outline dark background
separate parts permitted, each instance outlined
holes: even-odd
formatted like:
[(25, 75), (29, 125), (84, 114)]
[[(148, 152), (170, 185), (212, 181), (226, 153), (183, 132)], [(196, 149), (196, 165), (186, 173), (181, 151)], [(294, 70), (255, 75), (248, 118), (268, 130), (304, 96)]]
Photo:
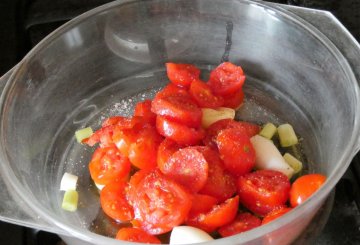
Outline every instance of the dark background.
[[(107, 0), (0, 0), (0, 77), (4, 74), (22, 59), (22, 58), (32, 47), (53, 30), (67, 21), (88, 10), (111, 1)], [(329, 220), (324, 230), (314, 244), (321, 245), (329, 244), (346, 245), (351, 245), (360, 244), (359, 180), (360, 174), (360, 161), (358, 157), (352, 164), (349, 170), (344, 177), (339, 183), (336, 188), (334, 207)], [(274, 0), (270, 2), (275, 2), (319, 9), (331, 11), (353, 35), (360, 42), (360, 0)], [(57, 236), (49, 233), (36, 231), (13, 225), (0, 222), (0, 245), (6, 244), (13, 245), (48, 245), (63, 244)]]

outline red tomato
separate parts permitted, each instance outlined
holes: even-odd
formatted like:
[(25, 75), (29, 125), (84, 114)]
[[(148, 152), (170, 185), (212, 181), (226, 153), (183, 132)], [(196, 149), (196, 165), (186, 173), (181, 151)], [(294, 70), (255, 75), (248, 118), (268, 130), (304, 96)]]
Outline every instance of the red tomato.
[(157, 97), (152, 101), (152, 105), (151, 109), (155, 114), (168, 117), (175, 121), (186, 125), (192, 127), (199, 127), (201, 123), (202, 113), (201, 109), (197, 105), (190, 97), (180, 96), (176, 94), (172, 95), (167, 95), (169, 96), (159, 98)]
[(315, 192), (321, 187), (326, 180), (326, 177), (320, 174), (307, 174), (309, 175), (304, 175), (295, 180), (291, 187), (290, 194), (290, 203), (292, 207), (296, 207), (298, 205), (302, 203), (306, 200)]
[(232, 109), (237, 109), (242, 105), (244, 98), (244, 93), (242, 89), (241, 89), (236, 92), (235, 93), (224, 96), (223, 97), (224, 102), (223, 106), (225, 107), (234, 108)]
[(191, 97), (187, 89), (182, 88), (177, 86), (172, 83), (169, 83), (162, 89), (156, 93), (155, 98), (163, 98), (171, 95), (172, 96), (174, 95), (187, 97), (189, 98)]
[(194, 194), (193, 197), (192, 201), (192, 205), (191, 209), (189, 213), (189, 217), (192, 217), (201, 213), (205, 213), (211, 210), (211, 208), (217, 204), (218, 202), (218, 200), (214, 197), (209, 195), (199, 194)]
[(199, 80), (195, 80), (191, 83), (190, 87), (189, 92), (192, 97), (200, 107), (205, 108), (215, 108), (220, 107), (224, 104), (224, 100), (223, 98), (219, 96), (215, 96), (212, 92), (209, 86), (205, 83)]
[(106, 147), (113, 146), (112, 136), (114, 127), (111, 125), (109, 125), (101, 128), (93, 133), (89, 138), (83, 140), (82, 142), (90, 146), (94, 146), (95, 144), (100, 143), (100, 147)]
[(127, 183), (123, 181), (114, 181), (109, 183), (101, 190), (100, 195), (100, 200), (101, 206), (104, 212), (110, 217), (118, 221), (129, 221), (134, 218), (134, 214), (132, 206), (128, 202), (126, 198), (126, 193)]
[(114, 130), (112, 137), (112, 140), (116, 146), (123, 155), (127, 157), (129, 156), (129, 149), (132, 143), (136, 141), (137, 137), (137, 132), (133, 128), (127, 129), (123, 129), (120, 127), (115, 127)]
[(159, 171), (155, 170), (150, 172), (137, 183), (132, 191), (128, 193), (129, 202), (133, 205), (135, 216), (135, 222), (132, 222), (150, 234), (162, 234), (170, 231), (174, 227), (183, 223), (189, 212), (192, 204), (191, 199), (191, 195), (187, 192), (185, 188), (178, 184), (174, 181), (165, 176)]
[(200, 75), (200, 71), (196, 66), (189, 64), (166, 63), (167, 76), (172, 83), (178, 86), (185, 87), (189, 87), (192, 81), (197, 80), (198, 80)]
[(210, 211), (205, 213), (201, 213), (193, 217), (189, 217), (185, 224), (199, 228), (207, 232), (211, 232), (215, 230), (219, 227), (223, 226), (233, 221), (237, 213), (239, 202), (239, 197), (235, 196), (218, 205), (213, 206)]
[(203, 141), (205, 145), (207, 145), (213, 147), (217, 147), (216, 144), (216, 138), (218, 134), (221, 130), (231, 128), (235, 128), (239, 131), (249, 136), (250, 138), (255, 135), (259, 133), (261, 129), (261, 127), (255, 124), (247, 122), (241, 121), (236, 121), (232, 119), (222, 119), (210, 125), (206, 132), (206, 135)]
[(150, 168), (155, 168), (157, 165), (157, 155), (158, 147), (161, 141), (162, 141), (162, 137), (158, 134), (155, 128), (149, 124), (141, 129), (141, 130), (136, 133), (136, 141), (132, 142), (129, 146), (128, 151), (128, 157), (131, 163), (136, 167), (140, 169)]
[(151, 100), (145, 100), (141, 102), (138, 102), (135, 107), (134, 116), (136, 116), (141, 117), (143, 121), (152, 125), (155, 125), (156, 119), (156, 114), (151, 111)]
[(232, 94), (236, 92), (241, 89), (243, 85), (245, 80), (245, 76), (241, 67), (233, 64), (229, 62), (224, 62), (212, 71), (211, 71), (208, 83), (214, 94), (219, 95), (227, 95)]
[(278, 208), (272, 211), (265, 216), (262, 221), (262, 225), (266, 224), (278, 218), (288, 212), (292, 210), (292, 208), (284, 207), (280, 207), (282, 208)]
[(250, 230), (257, 227), (261, 225), (261, 221), (259, 218), (248, 212), (243, 212), (245, 213), (239, 213), (234, 220), (230, 223), (226, 225), (219, 228), (218, 230), (219, 234), (223, 237), (226, 237)]
[(93, 154), (92, 158), (89, 164), (90, 174), (95, 183), (105, 185), (112, 181), (119, 179), (123, 179), (123, 178), (127, 177), (130, 171), (130, 164), (129, 160), (120, 153), (116, 147), (108, 147), (104, 148), (97, 148)]
[(208, 177), (206, 182), (204, 186), (198, 193), (209, 195), (215, 197), (219, 202), (223, 202), (231, 197), (235, 194), (237, 190), (236, 185), (236, 179), (226, 171), (223, 165), (222, 161), (218, 155), (218, 152), (207, 147), (201, 147), (200, 149), (208, 163), (209, 168), (208, 173)]
[(161, 241), (156, 237), (150, 234), (149, 234), (142, 230), (138, 228), (128, 227), (119, 229), (117, 234), (116, 237), (117, 240), (122, 240), (131, 242), (144, 243), (157, 244), (161, 244)]
[(102, 124), (102, 127), (113, 126), (117, 125), (121, 127), (123, 129), (128, 128), (132, 128), (138, 121), (136, 117), (131, 117), (131, 118), (119, 116), (112, 116), (114, 117), (110, 117), (104, 120)]
[(247, 208), (251, 211), (255, 213), (263, 216), (267, 214), (273, 210), (282, 206), (286, 203), (289, 197), (290, 187), (290, 182), (286, 175), (280, 172), (272, 170), (259, 170), (245, 175), (238, 178), (238, 191), (241, 203)]
[(201, 128), (199, 129), (192, 128), (187, 126), (180, 123), (175, 122), (166, 118), (162, 116), (157, 116), (156, 125), (156, 127), (158, 131), (161, 135), (170, 139), (181, 145), (195, 145), (199, 143), (202, 139), (204, 136), (204, 132)]
[(174, 141), (168, 138), (165, 138), (160, 144), (158, 148), (157, 160), (157, 164), (160, 170), (163, 171), (164, 171), (164, 166), (165, 164), (171, 156), (174, 153), (178, 150), (182, 148), (182, 146), (181, 146)]
[(235, 128), (221, 130), (216, 139), (217, 145), (219, 150), (220, 158), (223, 160), (225, 168), (231, 173), (237, 176), (240, 176), (250, 172), (254, 168), (256, 156), (255, 151), (250, 141), (250, 138)]
[(166, 163), (162, 167), (162, 172), (167, 176), (178, 183), (184, 186), (189, 190), (194, 193), (198, 192), (205, 184), (207, 180), (208, 174), (208, 164), (205, 158), (202, 153), (196, 149), (200, 147), (186, 147), (179, 150), (172, 154)]

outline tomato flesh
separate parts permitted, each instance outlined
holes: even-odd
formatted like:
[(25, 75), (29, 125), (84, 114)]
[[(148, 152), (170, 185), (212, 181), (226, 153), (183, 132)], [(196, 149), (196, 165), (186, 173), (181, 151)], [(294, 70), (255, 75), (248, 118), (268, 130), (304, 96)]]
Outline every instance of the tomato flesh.
[(118, 240), (122, 240), (132, 242), (144, 243), (153, 244), (161, 244), (161, 241), (156, 237), (150, 234), (149, 234), (142, 230), (138, 228), (128, 227), (124, 228), (122, 228), (117, 232), (116, 239)]
[(259, 218), (252, 214), (248, 212), (243, 212), (245, 213), (240, 213), (236, 216), (235, 220), (228, 224), (219, 228), (218, 230), (219, 234), (223, 237), (226, 237), (241, 233), (252, 229), (257, 227), (261, 225), (261, 221)]
[(191, 83), (190, 87), (189, 92), (192, 97), (200, 107), (205, 108), (214, 108), (221, 107), (224, 103), (224, 99), (220, 96), (215, 96), (212, 92), (209, 86), (205, 83), (199, 80), (195, 80)]
[(188, 87), (191, 83), (192, 81), (197, 80), (198, 80), (200, 75), (200, 71), (196, 66), (189, 64), (188, 64), (187, 64), (165, 63), (166, 67), (167, 75), (170, 81), (174, 84), (178, 86), (184, 87)]
[(286, 213), (292, 210), (292, 208), (285, 207), (281, 207), (281, 208), (276, 209), (272, 211), (265, 216), (262, 221), (262, 225), (266, 224), (280, 217)]
[(287, 176), (280, 172), (272, 170), (257, 170), (259, 171), (252, 172), (239, 177), (238, 182), (238, 193), (240, 198), (240, 202), (248, 209), (256, 214), (264, 216), (273, 210), (282, 206), (287, 202), (289, 198), (290, 186), (290, 182)]
[(290, 194), (290, 203), (292, 207), (295, 207), (299, 205), (305, 201), (315, 192), (321, 187), (326, 180), (326, 177), (320, 174), (307, 174), (309, 175), (304, 175), (295, 180), (291, 187)]

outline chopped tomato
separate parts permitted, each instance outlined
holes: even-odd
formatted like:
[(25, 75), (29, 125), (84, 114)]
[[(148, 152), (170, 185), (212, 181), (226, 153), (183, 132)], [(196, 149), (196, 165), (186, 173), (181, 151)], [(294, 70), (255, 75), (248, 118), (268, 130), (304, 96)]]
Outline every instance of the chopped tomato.
[(236, 92), (241, 89), (243, 85), (245, 80), (245, 76), (241, 67), (233, 64), (229, 62), (224, 62), (217, 67), (211, 71), (208, 83), (214, 94), (219, 95), (227, 95), (232, 94)]
[(126, 178), (130, 171), (130, 163), (128, 159), (120, 153), (116, 147), (107, 147), (103, 148), (97, 148), (93, 154), (92, 158), (89, 164), (89, 168), (91, 177), (94, 181), (94, 182), (98, 184), (105, 185), (112, 181)]
[(259, 170), (239, 177), (238, 182), (238, 191), (241, 203), (247, 208), (251, 211), (255, 213), (263, 216), (267, 214), (273, 210), (282, 206), (288, 201), (290, 188), (290, 182), (287, 176), (279, 171), (269, 170)]
[(200, 147), (186, 147), (179, 150), (172, 154), (166, 163), (162, 167), (162, 172), (173, 180), (182, 185), (192, 192), (195, 193), (202, 189), (205, 184), (207, 180), (208, 174), (208, 164), (205, 158), (201, 152), (196, 149)]
[(167, 95), (169, 96), (159, 98), (157, 97), (152, 101), (152, 105), (151, 109), (155, 114), (163, 116), (170, 118), (175, 121), (191, 127), (199, 127), (201, 123), (202, 111), (194, 101), (190, 97), (180, 96), (175, 94), (173, 95)]
[(120, 127), (115, 127), (114, 130), (112, 137), (112, 140), (116, 146), (123, 155), (127, 157), (129, 156), (129, 149), (131, 144), (136, 141), (137, 133), (137, 131), (132, 128), (128, 129), (123, 129)]
[(218, 205), (213, 206), (209, 211), (205, 213), (201, 213), (193, 217), (189, 217), (185, 224), (199, 228), (207, 232), (211, 232), (216, 230), (216, 228), (223, 226), (233, 221), (237, 213), (239, 202), (239, 197), (235, 196)]
[(231, 173), (237, 176), (240, 176), (250, 172), (255, 165), (255, 160), (256, 158), (255, 151), (252, 145), (248, 136), (235, 128), (228, 128), (220, 131), (216, 139), (217, 144), (219, 151), (220, 156), (224, 163), (225, 168)]
[(134, 218), (134, 214), (132, 206), (128, 202), (126, 198), (126, 193), (127, 183), (124, 181), (114, 181), (109, 183), (101, 190), (100, 195), (100, 200), (101, 206), (105, 214), (118, 221), (129, 221)]
[(302, 176), (295, 180), (291, 187), (290, 194), (290, 203), (292, 207), (295, 207), (302, 203), (306, 200), (315, 192), (321, 187), (326, 180), (326, 177), (320, 174), (308, 174)]
[(261, 225), (261, 221), (259, 218), (252, 214), (248, 212), (242, 212), (244, 213), (239, 213), (234, 220), (230, 223), (226, 225), (219, 228), (218, 230), (219, 234), (223, 237), (226, 237), (241, 233), (252, 229), (257, 227)]
[(161, 241), (156, 237), (138, 228), (128, 227), (124, 228), (122, 228), (117, 232), (116, 239), (118, 240), (122, 240), (132, 242), (142, 243), (155, 244), (161, 244)]
[(278, 218), (288, 212), (292, 210), (292, 208), (289, 208), (285, 206), (276, 209), (272, 211), (265, 216), (262, 221), (262, 225), (266, 224)]
[(237, 109), (242, 105), (244, 98), (244, 93), (242, 89), (241, 89), (236, 92), (225, 96), (223, 96), (224, 103), (223, 106), (226, 107), (230, 108)]
[(141, 102), (138, 102), (135, 107), (134, 116), (137, 116), (142, 118), (142, 121), (148, 123), (152, 125), (155, 125), (156, 119), (156, 114), (151, 111), (151, 100), (145, 100)]
[(158, 147), (161, 141), (162, 141), (162, 137), (158, 134), (155, 128), (149, 124), (141, 129), (141, 130), (136, 133), (136, 141), (132, 142), (129, 146), (128, 151), (128, 157), (131, 163), (136, 167), (140, 169), (150, 168), (155, 168), (157, 165), (157, 155)]
[(197, 80), (198, 80), (200, 75), (200, 71), (196, 66), (189, 64), (166, 63), (166, 67), (167, 75), (170, 81), (174, 84), (178, 86), (185, 87), (189, 87), (192, 81)]
[(102, 127), (113, 126), (117, 125), (118, 126), (123, 129), (135, 127), (133, 126), (140, 121), (138, 119), (137, 117), (133, 117), (129, 118), (130, 117), (116, 116), (112, 116), (114, 117), (110, 117), (103, 121), (102, 126)]
[(106, 147), (113, 146), (112, 136), (114, 127), (112, 125), (108, 125), (110, 126), (103, 127), (94, 132), (90, 137), (82, 141), (84, 143), (90, 146), (94, 146), (95, 144), (100, 143), (100, 147)]
[(210, 148), (206, 147), (207, 148), (202, 147), (198, 149), (200, 149), (208, 163), (209, 168), (208, 173), (208, 177), (206, 182), (204, 186), (198, 193), (209, 195), (215, 197), (219, 202), (223, 202), (233, 196), (237, 192), (236, 185), (236, 179), (226, 171), (223, 165), (222, 161), (218, 155), (218, 152)]
[(161, 173), (160, 171), (155, 170), (150, 172), (137, 183), (132, 191), (128, 193), (129, 202), (133, 205), (135, 216), (135, 222), (131, 222), (151, 234), (162, 234), (170, 231), (174, 227), (183, 223), (187, 216), (191, 208), (192, 203), (191, 200), (191, 196), (186, 190), (186, 189)]
[(165, 164), (171, 156), (174, 153), (178, 150), (182, 148), (182, 146), (178, 144), (174, 141), (168, 138), (165, 138), (160, 144), (158, 148), (157, 160), (157, 164), (160, 170), (164, 172), (164, 168)]
[(155, 98), (163, 98), (171, 95), (172, 96), (176, 95), (178, 96), (182, 96), (186, 97), (191, 98), (191, 97), (187, 89), (182, 88), (177, 86), (172, 83), (169, 83), (162, 89), (156, 93)]
[(202, 139), (204, 136), (204, 132), (201, 128), (199, 129), (192, 128), (187, 126), (180, 123), (175, 122), (162, 116), (157, 116), (156, 125), (156, 127), (158, 131), (161, 135), (170, 139), (181, 145), (195, 145), (199, 143)]
[(215, 108), (220, 107), (224, 104), (224, 100), (223, 98), (219, 96), (215, 96), (212, 92), (209, 86), (205, 83), (199, 80), (195, 80), (191, 83), (190, 87), (189, 92), (192, 97), (200, 107), (205, 108)]
[(205, 213), (211, 210), (211, 208), (217, 204), (218, 202), (218, 200), (214, 197), (209, 195), (199, 194), (194, 194), (193, 197), (192, 201), (192, 205), (191, 209), (189, 213), (189, 216), (192, 217), (201, 213)]
[(206, 132), (206, 135), (203, 141), (205, 145), (211, 146), (216, 148), (216, 138), (219, 132), (224, 129), (232, 128), (236, 128), (238, 131), (243, 133), (251, 137), (259, 133), (261, 129), (262, 128), (258, 125), (252, 123), (241, 121), (236, 121), (232, 119), (222, 119), (210, 125)]

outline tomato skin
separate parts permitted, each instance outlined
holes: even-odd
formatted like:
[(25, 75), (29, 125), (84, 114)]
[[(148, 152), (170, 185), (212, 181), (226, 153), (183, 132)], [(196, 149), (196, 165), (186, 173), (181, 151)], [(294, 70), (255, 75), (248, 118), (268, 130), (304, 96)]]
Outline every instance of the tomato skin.
[(157, 167), (157, 155), (158, 147), (163, 138), (159, 135), (154, 127), (149, 124), (141, 129), (141, 130), (136, 133), (136, 141), (132, 142), (129, 146), (128, 151), (128, 157), (131, 163), (136, 167), (140, 169), (144, 169), (147, 168), (151, 169)]
[(115, 220), (120, 221), (129, 221), (134, 218), (134, 214), (132, 206), (128, 202), (126, 198), (126, 193), (127, 183), (123, 181), (114, 181), (109, 183), (101, 190), (100, 195), (100, 203), (103, 210), (107, 215)]
[(180, 145), (195, 145), (199, 143), (201, 141), (205, 134), (203, 130), (201, 128), (199, 129), (192, 128), (182, 124), (175, 122), (170, 119), (165, 118), (167, 117), (159, 116), (158, 114), (156, 121), (156, 127), (158, 131), (161, 135), (170, 139), (174, 141)]
[(152, 125), (155, 125), (156, 119), (156, 114), (151, 111), (151, 105), (152, 101), (150, 100), (145, 100), (141, 102), (138, 102), (135, 107), (134, 116), (141, 117), (143, 121)]
[(174, 84), (181, 87), (189, 87), (192, 81), (197, 80), (198, 80), (200, 75), (200, 71), (196, 66), (189, 64), (188, 64), (187, 64), (165, 63), (166, 67), (167, 75), (170, 81)]
[(188, 216), (191, 217), (193, 217), (200, 214), (201, 213), (205, 213), (211, 210), (211, 208), (217, 204), (218, 202), (218, 200), (214, 197), (209, 195), (199, 194), (194, 194), (193, 197), (192, 202), (192, 206)]
[(191, 84), (189, 90), (189, 92), (192, 97), (200, 107), (205, 108), (215, 108), (220, 107), (224, 104), (224, 100), (223, 98), (219, 96), (215, 96), (212, 92), (209, 86), (205, 83), (199, 80), (194, 80)]
[(174, 141), (168, 138), (165, 138), (160, 144), (158, 148), (157, 159), (157, 165), (162, 172), (164, 172), (164, 167), (166, 163), (173, 153), (182, 148), (182, 146), (178, 144)]
[(142, 230), (138, 228), (128, 227), (124, 228), (122, 228), (117, 232), (116, 239), (118, 240), (122, 240), (132, 242), (144, 243), (157, 244), (161, 244), (161, 241), (156, 237), (150, 234), (149, 234)]
[(162, 167), (162, 172), (167, 176), (178, 183), (184, 186), (189, 190), (194, 193), (195, 193), (202, 189), (206, 182), (208, 177), (208, 164), (205, 158), (202, 153), (197, 150), (198, 147), (187, 147), (178, 150), (171, 155), (166, 163)]
[(219, 150), (220, 156), (224, 163), (225, 168), (231, 173), (237, 176), (240, 176), (250, 172), (254, 168), (256, 156), (255, 151), (250, 141), (250, 138), (246, 135), (234, 128), (226, 129), (220, 131), (216, 139), (217, 145)]
[(233, 221), (237, 213), (239, 202), (239, 197), (235, 196), (218, 205), (213, 206), (209, 211), (205, 213), (201, 213), (193, 217), (189, 217), (185, 224), (199, 228), (207, 232), (211, 232), (216, 230), (217, 228), (227, 224)]
[(97, 148), (93, 154), (92, 158), (89, 164), (89, 169), (91, 177), (94, 181), (94, 182), (98, 184), (105, 185), (112, 181), (116, 180), (123, 179), (129, 175), (130, 169), (130, 163), (128, 159), (119, 152), (117, 148), (113, 146), (114, 147)]
[(208, 147), (201, 147), (200, 149), (208, 163), (209, 168), (208, 173), (208, 177), (206, 182), (204, 186), (198, 193), (208, 195), (215, 197), (219, 202), (223, 202), (228, 199), (232, 197), (237, 192), (236, 181), (235, 177), (234, 177), (226, 171), (223, 163), (218, 154), (218, 152)]
[(245, 77), (242, 68), (233, 64), (229, 62), (224, 62), (214, 69), (210, 73), (208, 84), (212, 90), (215, 95), (220, 95), (222, 96), (232, 94), (236, 92), (241, 89), (245, 81)]
[(223, 96), (224, 103), (223, 106), (226, 107), (230, 108), (237, 109), (242, 105), (244, 98), (244, 93), (242, 89), (241, 89), (236, 92), (225, 96)]
[(204, 144), (209, 146), (212, 147), (217, 148), (216, 141), (217, 136), (220, 131), (224, 129), (232, 128), (236, 128), (239, 131), (247, 135), (251, 138), (253, 136), (259, 133), (261, 129), (262, 128), (258, 125), (252, 123), (241, 121), (236, 121), (232, 119), (223, 119), (218, 121), (217, 121), (209, 126), (209, 128), (207, 129), (205, 138), (203, 140)]
[(281, 207), (285, 205), (289, 198), (290, 186), (290, 182), (286, 175), (280, 172), (272, 170), (257, 170), (259, 171), (252, 172), (239, 177), (238, 180), (238, 193), (240, 198), (240, 202), (247, 208), (251, 211), (259, 215), (263, 216), (275, 209)]
[(315, 192), (321, 187), (326, 180), (326, 176), (319, 174), (308, 174), (302, 176), (295, 180), (291, 187), (290, 194), (290, 203), (292, 207), (295, 207), (299, 205), (305, 201)]
[(202, 111), (198, 106), (190, 97), (182, 96), (177, 94), (169, 95), (165, 97), (160, 98), (156, 97), (152, 102), (151, 110), (156, 114), (170, 118), (175, 121), (186, 125), (192, 127), (198, 127), (201, 125)]
[(248, 212), (243, 212), (245, 213), (239, 213), (234, 220), (230, 223), (226, 225), (219, 228), (218, 230), (219, 234), (223, 237), (226, 237), (241, 233), (252, 229), (257, 227), (261, 225), (261, 221), (259, 218)]
[(133, 224), (137, 224), (142, 229), (151, 234), (162, 234), (168, 232), (174, 227), (183, 223), (192, 207), (191, 196), (185, 188), (165, 176), (159, 170), (154, 170), (143, 176), (137, 184), (133, 185), (133, 190), (128, 193), (129, 202), (133, 205), (135, 217)]
[(266, 224), (280, 217), (286, 213), (292, 210), (292, 208), (285, 207), (281, 207), (279, 208), (274, 210), (269, 213), (264, 217), (262, 221), (262, 225)]

